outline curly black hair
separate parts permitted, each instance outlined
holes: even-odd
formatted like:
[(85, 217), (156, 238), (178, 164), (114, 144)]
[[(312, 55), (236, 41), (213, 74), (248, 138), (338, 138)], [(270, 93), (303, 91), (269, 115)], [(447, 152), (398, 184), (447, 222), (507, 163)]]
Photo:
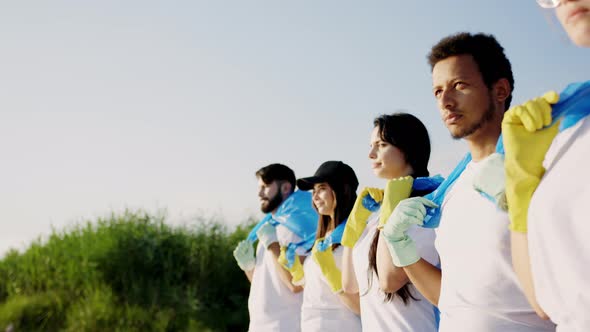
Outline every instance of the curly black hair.
[(427, 58), (432, 70), (438, 62), (452, 56), (463, 55), (471, 55), (478, 66), (484, 82), (489, 89), (499, 80), (503, 78), (507, 79), (510, 84), (510, 93), (505, 102), (505, 111), (509, 108), (512, 98), (512, 92), (514, 89), (514, 80), (510, 62), (504, 53), (504, 49), (498, 42), (494, 36), (481, 33), (473, 34), (465, 32), (455, 34), (445, 37), (433, 46)]

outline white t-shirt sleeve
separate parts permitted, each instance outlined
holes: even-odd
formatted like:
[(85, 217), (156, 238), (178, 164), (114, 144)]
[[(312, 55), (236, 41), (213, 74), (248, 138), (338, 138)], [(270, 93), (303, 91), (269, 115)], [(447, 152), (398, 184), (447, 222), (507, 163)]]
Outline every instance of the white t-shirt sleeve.
[(438, 253), (434, 245), (436, 236), (433, 229), (425, 228), (417, 226), (412, 226), (408, 231), (408, 236), (414, 240), (418, 253), (422, 258), (428, 262), (433, 265), (438, 266), (440, 262)]

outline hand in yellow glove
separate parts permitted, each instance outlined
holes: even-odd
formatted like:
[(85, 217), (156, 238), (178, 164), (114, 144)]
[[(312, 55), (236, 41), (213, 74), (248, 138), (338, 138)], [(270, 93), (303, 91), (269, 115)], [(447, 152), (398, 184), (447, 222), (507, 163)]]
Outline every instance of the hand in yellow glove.
[(388, 219), (391, 214), (400, 201), (410, 197), (411, 192), (414, 179), (410, 176), (406, 176), (404, 177), (397, 178), (388, 181), (385, 188), (383, 202), (381, 206), (380, 212), (380, 216), (378, 228), (380, 229), (384, 226)]
[(342, 292), (342, 275), (336, 264), (335, 258), (334, 258), (331, 246), (328, 246), (325, 251), (318, 251), (318, 243), (324, 239), (320, 237), (315, 243), (312, 249), (312, 257), (314, 261), (319, 266), (331, 289), (333, 293), (338, 293)]
[(542, 128), (551, 124), (551, 105), (557, 102), (559, 98), (557, 92), (551, 91), (538, 98), (529, 101), (519, 106), (513, 107), (505, 113), (502, 125), (502, 131), (505, 153), (506, 196), (510, 221), (510, 230), (523, 233), (527, 232), (527, 217), (530, 201), (535, 190), (540, 182), (545, 170), (542, 164), (546, 153), (558, 131), (558, 122), (547, 128)]
[(342, 238), (341, 244), (352, 249), (362, 234), (366, 226), (366, 222), (372, 212), (363, 205), (364, 196), (370, 195), (373, 200), (378, 203), (383, 200), (383, 190), (376, 188), (365, 187), (359, 196), (358, 195), (345, 227)]
[(280, 254), (277, 261), (284, 268), (289, 271), (292, 277), (291, 283), (296, 286), (300, 286), (305, 284), (304, 273), (303, 267), (300, 260), (298, 256), (295, 256), (294, 262), (291, 268), (288, 267), (288, 261), (286, 255), (286, 247), (280, 247)]

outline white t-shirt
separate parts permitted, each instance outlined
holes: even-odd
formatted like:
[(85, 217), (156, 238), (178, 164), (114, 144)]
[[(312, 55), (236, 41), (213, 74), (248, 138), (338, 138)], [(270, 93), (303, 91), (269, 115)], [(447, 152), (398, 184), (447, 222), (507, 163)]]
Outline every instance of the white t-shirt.
[(442, 270), (441, 291), (439, 301), (441, 332), (472, 331), (484, 332), (507, 331), (531, 332), (536, 331), (554, 331), (554, 325), (539, 318), (528, 303), (519, 285), (511, 263), (510, 236), (508, 227), (509, 221), (508, 215), (473, 189), (473, 177), (482, 163), (470, 162), (462, 174), (447, 194), (443, 203), (440, 225), (436, 232), (436, 247), (440, 256)]
[[(310, 255), (304, 262), (305, 284), (303, 295), (303, 302), (301, 310), (301, 330), (307, 332), (333, 331), (340, 332), (350, 332), (361, 331), (361, 325), (360, 318), (346, 307), (340, 299), (338, 295), (332, 292), (318, 265)], [(339, 246), (333, 252), (337, 267), (341, 270), (342, 262), (342, 254), (343, 248)]]
[[(270, 332), (275, 331), (296, 332), (300, 332), (300, 316), (302, 300), (302, 293), (293, 293), (283, 284), (278, 275), (275, 265), (273, 255), (259, 243), (257, 247), (256, 260), (256, 264), (252, 280), (248, 304), (250, 319), (249, 332)], [(277, 224), (276, 229), (278, 241), (281, 246), (285, 246), (293, 242), (299, 242), (300, 238), (285, 227)]]
[(590, 203), (590, 181), (586, 178), (590, 167), (590, 120), (586, 119), (559, 134), (555, 139), (546, 156), (544, 165), (547, 171), (534, 195), (529, 208), (528, 229), (529, 247), (536, 297), (541, 307), (558, 326), (557, 331), (590, 331), (590, 247), (590, 214), (587, 209)]
[[(362, 327), (363, 331), (376, 332), (385, 331), (418, 332), (436, 331), (436, 323), (434, 307), (413, 285), (409, 285), (410, 292), (418, 301), (410, 300), (406, 306), (398, 295), (390, 302), (385, 302), (385, 294), (380, 290), (378, 277), (373, 272), (371, 287), (369, 287), (368, 276), (369, 263), (368, 258), (370, 247), (377, 230), (379, 212), (371, 214), (366, 228), (353, 249), (353, 263), (359, 289)], [(438, 264), (438, 255), (434, 248), (434, 241), (435, 235), (433, 230), (413, 226), (408, 232), (416, 244), (421, 257), (433, 264)]]

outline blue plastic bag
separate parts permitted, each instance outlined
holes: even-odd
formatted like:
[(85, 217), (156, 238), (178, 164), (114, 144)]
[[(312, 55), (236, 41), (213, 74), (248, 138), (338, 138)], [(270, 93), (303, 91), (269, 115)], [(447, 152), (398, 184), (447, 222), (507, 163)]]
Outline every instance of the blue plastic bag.
[(552, 111), (553, 123), (559, 119), (561, 119), (560, 127), (559, 130), (562, 131), (574, 125), (589, 114), (590, 114), (590, 81), (578, 83), (573, 83), (567, 86), (560, 94), (560, 101), (552, 106)]
[(335, 244), (340, 244), (343, 234), (347, 219), (345, 221), (341, 223), (327, 236), (321, 241), (317, 243), (317, 250), (321, 252), (323, 252), (329, 247)]
[(257, 239), (256, 233), (261, 226), (267, 222), (275, 226), (279, 224), (283, 225), (299, 237), (305, 239), (311, 236), (315, 236), (316, 227), (319, 216), (312, 206), (312, 200), (311, 193), (306, 191), (296, 191), (284, 200), (278, 208), (274, 216), (270, 213), (266, 214), (262, 220), (256, 225), (248, 235), (247, 240), (254, 243)]
[(287, 228), (303, 240), (297, 243), (289, 243), (286, 250), (286, 255), (289, 268), (293, 264), (296, 254), (296, 250), (300, 247), (307, 251), (313, 247), (317, 225), (319, 217), (312, 204), (312, 196), (310, 192), (306, 191), (296, 191), (281, 203), (274, 216), (270, 213), (266, 214), (262, 220), (252, 229), (247, 238), (253, 244), (257, 239), (257, 232), (259, 228), (267, 222), (274, 226), (281, 224)]

